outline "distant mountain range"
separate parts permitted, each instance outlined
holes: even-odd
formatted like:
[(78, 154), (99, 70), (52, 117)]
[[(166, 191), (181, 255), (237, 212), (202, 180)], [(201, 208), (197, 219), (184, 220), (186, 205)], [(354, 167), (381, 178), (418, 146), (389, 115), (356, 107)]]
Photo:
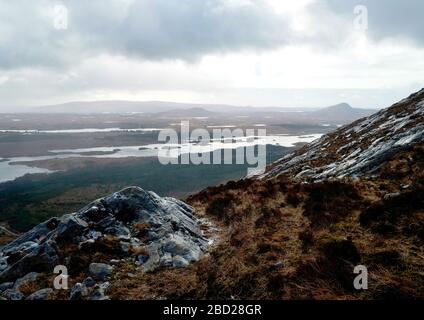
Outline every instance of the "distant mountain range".
[(216, 112), (210, 111), (200, 107), (192, 107), (194, 108), (182, 109), (174, 109), (162, 112), (156, 113), (156, 115), (168, 117), (207, 117), (212, 116), (217, 114)]
[(242, 106), (237, 106), (221, 104), (207, 104), (185, 103), (154, 101), (135, 101), (109, 100), (107, 101), (77, 101), (60, 104), (34, 107), (24, 107), (16, 109), (20, 112), (43, 113), (80, 113), (84, 114), (89, 113), (155, 113), (168, 112), (175, 113), (184, 110), (181, 114), (188, 114), (191, 110), (197, 113), (202, 109), (208, 112), (223, 113), (235, 113), (239, 114), (285, 112), (318, 112), (328, 111), (329, 114), (335, 112), (338, 114), (362, 114), (377, 111), (372, 110), (352, 108), (351, 106), (345, 103), (322, 109), (314, 108), (278, 107), (264, 107)]
[(237, 106), (217, 104), (202, 104), (150, 101), (141, 102), (133, 101), (117, 101), (96, 101), (86, 102), (78, 101), (61, 104), (45, 106), (21, 108), (16, 111), (21, 112), (31, 113), (68, 114), (102, 114), (145, 113), (153, 116), (174, 118), (191, 117), (191, 118), (202, 117), (215, 118), (224, 116), (229, 114), (235, 116), (249, 116), (253, 115), (268, 119), (279, 119), (293, 123), (308, 123), (312, 122), (326, 124), (344, 124), (371, 115), (378, 110), (354, 108), (347, 103), (343, 103), (321, 109), (315, 108), (258, 107), (246, 106)]

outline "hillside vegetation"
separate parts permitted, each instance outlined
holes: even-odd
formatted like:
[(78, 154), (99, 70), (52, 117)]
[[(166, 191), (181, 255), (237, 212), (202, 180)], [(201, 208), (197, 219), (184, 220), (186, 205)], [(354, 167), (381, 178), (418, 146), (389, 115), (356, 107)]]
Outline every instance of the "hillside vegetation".
[[(135, 278), (128, 279), (126, 275), (131, 269), (118, 273), (112, 297), (121, 299), (160, 298), (241, 299), (424, 299), (424, 293), (424, 169), (424, 146), (420, 145), (398, 155), (380, 170), (381, 178), (371, 177), (359, 181), (345, 180), (305, 184), (283, 175), (266, 181), (244, 180), (206, 189), (188, 200), (196, 209), (198, 215), (213, 219), (220, 228), (220, 240), (207, 257), (184, 269), (164, 269), (152, 274), (139, 273)], [(369, 274), (369, 290), (358, 291), (353, 288), (353, 267), (360, 264), (367, 266)]]

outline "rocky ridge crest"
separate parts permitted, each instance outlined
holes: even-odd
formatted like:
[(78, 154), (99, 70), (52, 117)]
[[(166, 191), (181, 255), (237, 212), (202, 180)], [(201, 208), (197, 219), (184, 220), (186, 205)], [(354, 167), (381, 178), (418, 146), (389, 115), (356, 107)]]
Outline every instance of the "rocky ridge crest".
[(422, 90), (397, 103), (370, 116), (343, 127), (327, 135), (295, 152), (288, 155), (274, 163), (267, 172), (258, 178), (267, 179), (285, 174), (301, 178), (309, 178), (316, 181), (332, 178), (357, 177), (376, 171), (388, 160), (399, 152), (404, 151), (413, 146), (424, 142), (424, 88)]

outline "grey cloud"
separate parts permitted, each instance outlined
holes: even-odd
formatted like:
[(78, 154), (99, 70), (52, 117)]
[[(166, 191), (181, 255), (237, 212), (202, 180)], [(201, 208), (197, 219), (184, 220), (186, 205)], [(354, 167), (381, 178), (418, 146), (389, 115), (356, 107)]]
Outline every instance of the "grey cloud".
[(34, 1), (17, 0), (13, 1), (0, 1), (0, 69), (30, 66), (60, 66), (75, 63), (78, 59), (101, 53), (111, 53), (127, 55), (155, 60), (162, 59), (173, 59), (194, 60), (208, 53), (248, 49), (261, 50), (278, 46), (286, 42), (288, 37), (286, 22), (261, 1), (252, 1), (251, 5), (234, 7), (224, 5), (225, 0), (140, 0), (136, 1), (126, 0), (92, 0), (88, 1), (76, 0), (65, 2), (69, 13), (69, 24), (67, 30), (56, 30), (53, 26), (53, 18), (46, 13), (57, 1)]
[(220, 5), (219, 1), (196, 1), (178, 0), (152, 1), (144, 0), (138, 2), (131, 7), (128, 17), (124, 21), (121, 31), (122, 47), (130, 53), (143, 55), (152, 58), (169, 58), (178, 57), (191, 60), (201, 54), (217, 51), (237, 50), (246, 48), (257, 49), (263, 49), (277, 46), (284, 42), (287, 37), (286, 27), (283, 21), (266, 7), (259, 5), (235, 8), (227, 8)]
[(53, 26), (53, 18), (48, 13), (54, 5), (61, 3), (54, 0), (41, 0), (37, 1), (19, 0), (10, 1), (0, 0), (0, 69), (12, 69), (22, 67), (66, 67), (78, 63), (86, 58), (105, 53), (118, 54), (149, 60), (178, 59), (194, 61), (209, 53), (249, 50), (265, 50), (291, 43), (318, 45), (327, 49), (336, 49), (341, 40), (351, 30), (353, 15), (353, 7), (358, 4), (365, 4), (369, 10), (370, 33), (377, 38), (397, 36), (405, 36), (420, 42), (424, 42), (424, 20), (421, 16), (424, 11), (424, 1), (420, 0), (361, 0), (322, 0), (310, 8), (314, 23), (314, 35), (305, 37), (290, 30), (286, 17), (277, 14), (261, 0), (251, 0), (251, 5), (241, 6), (230, 6), (224, 4), (230, 0), (64, 0), (69, 12), (69, 24), (67, 30), (56, 30)]
[(56, 30), (53, 26), (53, 20), (48, 11), (53, 9), (54, 2), (48, 1), (27, 1), (23, 0), (9, 1), (0, 0), (0, 68), (9, 69), (22, 67), (57, 66), (72, 62), (75, 58), (73, 54), (81, 51), (80, 44), (77, 38), (74, 34)]
[[(353, 8), (357, 5), (364, 5), (367, 7), (369, 16), (369, 33), (377, 39), (392, 37), (403, 37), (408, 38), (420, 44), (424, 43), (424, 20), (423, 16), (424, 10), (424, 1), (420, 0), (330, 0), (326, 0), (323, 2), (334, 14), (353, 17)], [(346, 20), (349, 24), (352, 20)]]

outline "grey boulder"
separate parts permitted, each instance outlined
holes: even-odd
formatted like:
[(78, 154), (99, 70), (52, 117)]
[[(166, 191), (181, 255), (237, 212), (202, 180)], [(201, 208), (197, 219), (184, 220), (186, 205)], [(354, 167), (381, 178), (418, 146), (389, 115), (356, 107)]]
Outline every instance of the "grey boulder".
[(24, 295), (20, 292), (12, 289), (7, 289), (0, 295), (4, 298), (8, 300), (22, 300), (24, 299)]
[(94, 288), (94, 290), (90, 297), (90, 300), (109, 300), (109, 298), (106, 294), (108, 290), (109, 290), (111, 286), (110, 282), (103, 282), (105, 283), (97, 284)]
[(0, 272), (1, 272), (6, 269), (7, 269), (8, 264), (7, 263), (7, 257), (0, 257)]
[(14, 283), (12, 282), (7, 282), (0, 284), (0, 293), (8, 289), (11, 289), (14, 285)]
[(80, 283), (76, 283), (72, 289), (71, 290), (70, 296), (70, 300), (81, 300), (87, 296), (88, 294), (88, 290), (86, 286), (84, 284)]
[(113, 266), (107, 264), (101, 263), (91, 263), (89, 267), (89, 271), (91, 275), (94, 279), (101, 280), (103, 280), (102, 281), (106, 279), (112, 274), (113, 270)]
[(54, 292), (53, 291), (51, 288), (47, 288), (36, 291), (26, 298), (26, 300), (48, 300), (50, 294)]

